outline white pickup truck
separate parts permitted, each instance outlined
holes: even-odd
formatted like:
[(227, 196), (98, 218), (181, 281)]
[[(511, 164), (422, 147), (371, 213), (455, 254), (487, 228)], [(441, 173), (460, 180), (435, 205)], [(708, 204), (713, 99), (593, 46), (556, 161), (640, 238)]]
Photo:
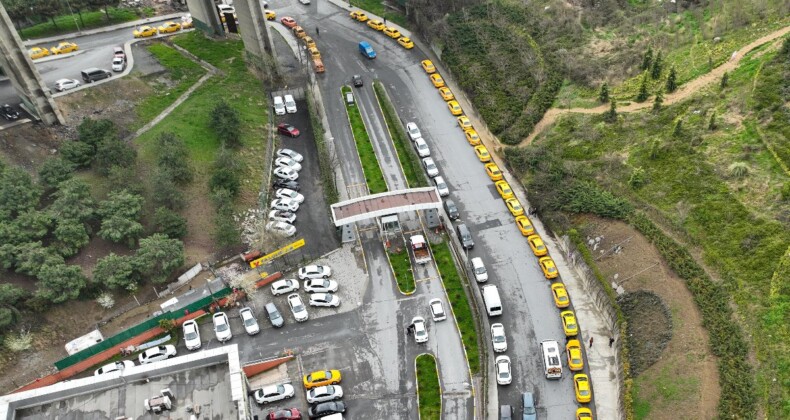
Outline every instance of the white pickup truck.
[(415, 235), (410, 237), (410, 243), (415, 262), (418, 264), (425, 264), (431, 261), (431, 257), (429, 248), (427, 243), (423, 235)]

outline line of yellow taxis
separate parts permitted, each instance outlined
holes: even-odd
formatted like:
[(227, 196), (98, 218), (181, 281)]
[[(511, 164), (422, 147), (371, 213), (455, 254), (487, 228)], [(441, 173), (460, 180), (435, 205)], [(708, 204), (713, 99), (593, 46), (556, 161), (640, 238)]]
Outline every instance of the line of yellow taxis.
[(190, 19), (188, 22), (179, 23), (170, 21), (165, 23), (158, 27), (145, 25), (138, 28), (133, 31), (133, 36), (136, 38), (142, 38), (151, 37), (158, 34), (174, 33), (184, 28), (184, 29), (192, 27), (192, 23)]
[(414, 43), (409, 37), (403, 36), (397, 28), (385, 25), (381, 20), (375, 19), (370, 19), (364, 12), (357, 10), (352, 10), (349, 15), (351, 19), (359, 22), (366, 23), (368, 27), (377, 31), (380, 31), (388, 37), (394, 40), (405, 49), (410, 49), (414, 48)]
[[(457, 117), (457, 121), (468, 143), (472, 146), (477, 157), (484, 165), (484, 169), (488, 177), (494, 182), (496, 189), (508, 210), (514, 218), (515, 224), (528, 243), (534, 254), (538, 259), (539, 265), (546, 279), (552, 282), (550, 288), (555, 305), (560, 311), (560, 317), (565, 335), (568, 340), (566, 345), (567, 363), (572, 372), (581, 372), (584, 368), (582, 346), (577, 338), (579, 331), (574, 312), (568, 309), (570, 300), (566, 287), (559, 279), (559, 272), (542, 239), (536, 231), (530, 219), (525, 214), (525, 210), (511, 188), (497, 164), (493, 162), (490, 153), (484, 145), (468, 117), (465, 116), (461, 107), (432, 62), (424, 59), (420, 64), (443, 99), (444, 99), (451, 114)], [(576, 399), (581, 405), (591, 402), (592, 393), (588, 376), (582, 372), (574, 374), (573, 380)], [(592, 420), (592, 411), (587, 407), (577, 408), (576, 416), (577, 420)]]
[(53, 55), (65, 54), (77, 51), (78, 49), (78, 45), (72, 42), (65, 41), (60, 43), (56, 46), (54, 46), (49, 49), (45, 47), (34, 47), (29, 50), (29, 54), (31, 59), (37, 59)]

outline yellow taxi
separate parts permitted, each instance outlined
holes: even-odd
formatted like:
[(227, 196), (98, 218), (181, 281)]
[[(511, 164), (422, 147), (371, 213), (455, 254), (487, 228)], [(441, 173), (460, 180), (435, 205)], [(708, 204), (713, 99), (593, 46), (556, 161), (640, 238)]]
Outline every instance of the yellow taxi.
[(501, 181), (496, 181), (495, 185), (497, 190), (501, 197), (505, 200), (514, 197), (514, 194), (512, 190), (507, 181), (503, 180), (499, 180)]
[(147, 25), (141, 27), (136, 30), (133, 31), (133, 36), (136, 38), (150, 37), (156, 35), (158, 30), (154, 27), (148, 26)]
[(487, 149), (484, 145), (479, 145), (474, 148), (475, 153), (480, 161), (484, 163), (490, 162), (491, 158), (490, 154)]
[(510, 212), (514, 217), (524, 215), (524, 209), (519, 200), (516, 197), (505, 200), (505, 202), (507, 207)]
[(569, 340), (566, 346), (566, 350), (569, 369), (572, 371), (579, 371), (583, 370), (583, 359), (582, 354), (581, 345), (579, 341), (574, 339), (575, 340)]
[(480, 138), (477, 132), (473, 129), (468, 129), (470, 130), (465, 130), (465, 136), (469, 144), (473, 146), (479, 145), (481, 142)]
[(578, 332), (578, 327), (575, 315), (572, 310), (568, 310), (560, 313), (562, 323), (564, 332), (567, 337), (572, 337), (577, 336)]
[(276, 13), (273, 11), (272, 11), (269, 10), (265, 11), (265, 16), (266, 20), (272, 21), (276, 19)]
[(297, 38), (298, 39), (304, 38), (307, 34), (301, 26), (297, 25), (292, 28), (293, 33)]
[(488, 175), (491, 179), (493, 181), (503, 180), (503, 175), (501, 171), (495, 163), (489, 163), (485, 165), (485, 169)]
[(471, 122), (468, 117), (464, 116), (461, 116), (457, 118), (458, 125), (465, 131), (472, 129), (474, 129)]
[(520, 215), (515, 218), (515, 222), (522, 235), (527, 237), (534, 234), (535, 230), (533, 225), (528, 217), (524, 215)]
[(79, 50), (77, 44), (70, 42), (61, 42), (56, 46), (52, 47), (50, 51), (54, 54), (64, 54)]
[(309, 52), (311, 56), (312, 59), (320, 59), (321, 57), (320, 51), (315, 47), (311, 48), (309, 48)]
[(559, 274), (553, 259), (547, 256), (539, 259), (539, 264), (543, 272), (545, 277), (549, 280), (557, 278)]
[(426, 73), (431, 74), (436, 72), (436, 69), (431, 60), (424, 60), (420, 63), (422, 67)]
[(302, 36), (302, 40), (308, 49), (311, 48), (317, 48), (315, 43), (311, 37), (306, 35), (303, 38)]
[(50, 55), (50, 51), (46, 48), (42, 47), (34, 47), (29, 50), (29, 54), (31, 59), (36, 59), (48, 56)]
[(383, 31), (383, 33), (391, 38), (395, 39), (399, 39), (401, 36), (401, 34), (398, 29), (397, 29), (393, 27), (386, 27)]
[(350, 13), (350, 17), (360, 22), (365, 22), (369, 20), (369, 19), (365, 13), (360, 11), (353, 11), (351, 12)]
[(561, 309), (566, 308), (570, 305), (570, 302), (568, 294), (564, 284), (560, 283), (554, 283), (551, 287), (553, 300), (556, 306)]
[(385, 28), (385, 26), (382, 21), (375, 19), (367, 21), (367, 26), (375, 30), (379, 31), (383, 31)]
[(178, 23), (174, 22), (166, 22), (166, 23), (159, 27), (158, 30), (159, 34), (166, 33), (172, 33), (180, 30), (182, 26)]
[(193, 28), (194, 26), (193, 20), (191, 19), (181, 20), (181, 27), (182, 29), (186, 29)]
[(454, 99), (454, 95), (451, 90), (448, 87), (444, 86), (446, 87), (441, 87), (439, 88), (439, 92), (443, 99), (443, 100), (447, 101), (452, 100)]
[(436, 88), (440, 88), (445, 86), (445, 81), (444, 83), (443, 79), (440, 74), (436, 73), (430, 75), (430, 77), (431, 81)]
[(589, 380), (586, 374), (574, 374), (574, 387), (577, 401), (580, 403), (589, 403), (591, 399), (592, 392), (589, 384)]
[(328, 370), (326, 371), (316, 371), (304, 376), (303, 381), (305, 389), (311, 389), (316, 387), (337, 384), (341, 382), (341, 373), (337, 370)]
[(408, 49), (412, 49), (414, 46), (414, 44), (409, 37), (399, 37), (397, 41), (403, 48)]
[(547, 249), (545, 245), (539, 235), (535, 234), (528, 237), (527, 239), (530, 247), (535, 255), (539, 257), (547, 255)]
[(585, 407), (581, 407), (577, 409), (576, 414), (576, 420), (593, 420), (592, 412), (590, 408)]
[(455, 116), (462, 115), (463, 111), (457, 101), (453, 100), (448, 102), (447, 103), (448, 109), (450, 110), (451, 114)]

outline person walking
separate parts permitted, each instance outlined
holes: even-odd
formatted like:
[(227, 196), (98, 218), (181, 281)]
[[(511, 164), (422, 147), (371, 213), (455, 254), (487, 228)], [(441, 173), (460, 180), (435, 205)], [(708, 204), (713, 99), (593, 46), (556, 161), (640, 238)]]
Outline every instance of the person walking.
[(610, 337), (609, 340), (609, 347), (611, 348), (615, 340), (613, 337)]
[(590, 337), (589, 344), (589, 348), (592, 348), (593, 344), (593, 337)]
[(316, 32), (317, 36), (320, 36), (320, 28), (318, 27), (316, 27)]

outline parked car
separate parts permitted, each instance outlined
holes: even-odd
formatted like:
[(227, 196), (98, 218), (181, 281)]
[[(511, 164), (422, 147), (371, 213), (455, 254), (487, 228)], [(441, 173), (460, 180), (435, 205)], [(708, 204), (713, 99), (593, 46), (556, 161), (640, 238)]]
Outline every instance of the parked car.
[(119, 57), (115, 57), (112, 61), (111, 69), (116, 72), (122, 72), (126, 67), (126, 62), (125, 58)]
[(289, 306), (297, 322), (303, 322), (309, 320), (309, 315), (303, 302), (301, 298), (298, 294), (294, 293), (288, 296), (287, 298)]
[(292, 236), (296, 234), (296, 228), (292, 225), (286, 222), (274, 221), (269, 221), (265, 226), (266, 230), (270, 231), (276, 234), (283, 236), (288, 237)]
[(113, 363), (107, 364), (98, 369), (94, 371), (94, 376), (97, 376), (110, 373), (123, 371), (124, 369), (129, 368), (135, 366), (133, 361), (127, 360), (121, 360)]
[(268, 420), (301, 420), (302, 418), (301, 412), (296, 408), (285, 408), (283, 409), (278, 409), (270, 412), (266, 418)]
[(290, 29), (297, 25), (296, 21), (293, 18), (285, 16), (287, 17), (281, 17), (280, 21), (283, 25)]
[(55, 89), (61, 92), (74, 88), (78, 87), (82, 84), (78, 80), (74, 79), (60, 79), (55, 82)]
[(447, 198), (444, 202), (445, 209), (448, 215), (448, 216), (451, 220), (455, 220), (459, 219), (460, 215), (457, 207), (453, 200)]
[(299, 176), (298, 172), (288, 167), (276, 167), (273, 171), (273, 175), (277, 178), (285, 180), (295, 181)]
[(286, 198), (279, 198), (281, 199), (276, 199), (272, 201), (270, 207), (277, 210), (284, 210), (292, 212), (296, 212), (299, 208), (299, 204), (293, 200)]
[(218, 312), (213, 315), (212, 319), (215, 333), (216, 337), (219, 342), (226, 342), (232, 338), (232, 334), (227, 315), (223, 312)]
[(304, 283), (304, 290), (309, 293), (325, 293), (336, 292), (338, 289), (338, 282), (324, 278), (313, 278), (311, 279), (306, 279)]
[(286, 109), (286, 112), (290, 114), (298, 112), (297, 111), (297, 109), (295, 101), (292, 95), (288, 94), (284, 96), (284, 101)]
[(273, 188), (277, 189), (280, 188), (287, 188), (296, 191), (300, 191), (300, 186), (298, 182), (290, 180), (276, 178), (273, 183)]
[(508, 347), (507, 342), (505, 331), (503, 324), (499, 323), (495, 323), (491, 325), (491, 334), (494, 352), (502, 352), (506, 351)]
[(279, 148), (275, 153), (276, 156), (281, 157), (287, 157), (300, 164), (303, 160), (303, 156), (291, 149), (285, 148)]
[(400, 37), (397, 41), (403, 48), (407, 49), (411, 49), (415, 46), (414, 45), (413, 41), (408, 37)]
[(275, 197), (285, 199), (289, 199), (301, 205), (304, 201), (304, 195), (300, 194), (293, 190), (284, 188), (275, 190)]
[(43, 47), (33, 47), (28, 51), (30, 58), (35, 60), (36, 59), (42, 58), (50, 55), (50, 51), (47, 48)]
[(284, 102), (282, 97), (280, 96), (274, 96), (273, 99), (273, 106), (275, 113), (275, 115), (285, 115), (286, 113)]
[(535, 400), (532, 392), (526, 392), (522, 394), (522, 398), (523, 416), (522, 420), (537, 420), (537, 416)]
[(422, 159), (422, 162), (425, 169), (429, 177), (434, 177), (439, 175), (439, 171), (438, 168), (435, 163), (431, 157), (427, 157)]
[(295, 390), (293, 386), (289, 384), (280, 384), (264, 387), (254, 392), (254, 398), (258, 404), (265, 404), (280, 401), (285, 399), (292, 398), (295, 394)]
[(363, 80), (361, 75), (357, 74), (356, 74), (352, 76), (352, 82), (355, 87), (362, 87), (363, 85)]
[(271, 286), (271, 291), (274, 296), (293, 292), (299, 290), (299, 282), (294, 279), (284, 279), (275, 281)]
[(181, 24), (176, 22), (167, 22), (162, 25), (158, 27), (158, 32), (159, 34), (168, 33), (172, 33), (181, 30)]
[(472, 270), (474, 274), (475, 278), (478, 283), (485, 283), (488, 279), (488, 275), (487, 270), (482, 260), (479, 256), (471, 259)]
[(8, 104), (3, 104), (5, 105), (0, 106), (0, 116), (1, 114), (5, 120), (12, 121), (16, 120), (20, 117), (20, 113)]
[(496, 380), (499, 385), (507, 385), (512, 382), (512, 378), (510, 358), (504, 355), (496, 357), (495, 361), (496, 369)]
[(291, 224), (295, 222), (296, 218), (296, 214), (292, 212), (280, 210), (272, 210), (269, 212), (268, 219), (271, 221), (283, 222)]
[(309, 265), (299, 269), (298, 274), (299, 279), (303, 280), (309, 278), (327, 278), (331, 276), (332, 272), (331, 267), (324, 265)]
[(307, 391), (307, 402), (311, 404), (335, 400), (339, 399), (343, 397), (343, 391), (341, 386), (337, 385), (328, 385), (314, 388)]
[(56, 46), (53, 47), (49, 50), (55, 55), (68, 53), (73, 52), (78, 50), (78, 45), (72, 42), (65, 41), (60, 43)]
[(586, 374), (581, 373), (579, 374), (575, 374), (573, 378), (574, 382), (574, 386), (577, 402), (582, 403), (590, 403), (592, 395), (588, 377)]
[(295, 138), (300, 135), (300, 131), (295, 127), (289, 124), (285, 123), (280, 123), (277, 127), (278, 133), (290, 137)]
[(165, 360), (171, 357), (175, 357), (177, 353), (175, 346), (171, 345), (161, 345), (159, 346), (153, 347), (146, 350), (138, 356), (139, 362), (141, 365), (155, 362)]
[(197, 322), (193, 320), (189, 320), (184, 322), (182, 326), (185, 344), (188, 350), (195, 350), (201, 348), (201, 341), (200, 334)]
[(424, 318), (418, 316), (413, 318), (411, 324), (413, 331), (416, 343), (424, 343), (428, 341), (428, 334), (426, 324)]
[(240, 317), (242, 321), (246, 331), (248, 335), (254, 335), (260, 333), (260, 328), (256, 319), (250, 307), (243, 307), (239, 312)]
[(338, 307), (340, 304), (340, 298), (337, 296), (330, 293), (310, 293), (309, 305), (317, 307)]
[(409, 136), (412, 141), (416, 141), (417, 139), (422, 138), (421, 132), (415, 122), (410, 122), (406, 124), (406, 129)]
[(308, 412), (308, 416), (312, 419), (313, 418), (320, 418), (331, 414), (342, 413), (346, 412), (346, 405), (341, 401), (332, 401), (320, 403), (309, 408)]
[(306, 390), (321, 386), (330, 385), (334, 385), (340, 383), (342, 379), (342, 376), (339, 370), (327, 370), (323, 371), (315, 371), (303, 377), (303, 384)]
[(138, 38), (149, 37), (153, 36), (157, 34), (157, 29), (154, 27), (150, 27), (152, 26), (144, 25), (146, 26), (142, 26), (137, 29), (133, 31), (133, 34), (134, 38)]
[(438, 177), (433, 178), (434, 181), (439, 194), (441, 197), (448, 196), (450, 193), (449, 188), (441, 176), (436, 176)]
[(436, 322), (441, 321), (446, 319), (446, 313), (445, 313), (441, 299), (437, 298), (430, 300), (429, 304), (433, 319)]
[(512, 420), (513, 411), (512, 406), (508, 405), (501, 405), (500, 408), (500, 415), (499, 420)]
[(422, 158), (430, 156), (431, 153), (429, 147), (423, 138), (419, 138), (414, 141), (414, 145), (415, 149), (417, 152), (418, 156)]
[(266, 304), (264, 308), (271, 323), (273, 327), (278, 328), (283, 327), (284, 321), (280, 312), (275, 305), (275, 304), (270, 302)]

